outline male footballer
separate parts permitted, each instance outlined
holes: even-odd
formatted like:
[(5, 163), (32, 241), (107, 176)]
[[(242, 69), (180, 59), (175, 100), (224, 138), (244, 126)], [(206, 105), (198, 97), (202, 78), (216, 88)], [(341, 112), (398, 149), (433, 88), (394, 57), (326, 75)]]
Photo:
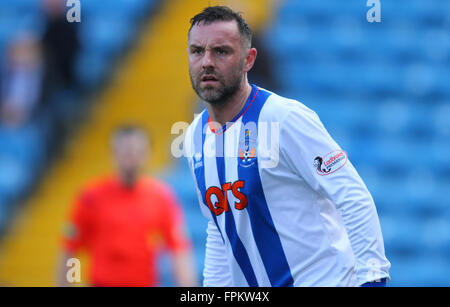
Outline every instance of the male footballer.
[(192, 19), (188, 35), (188, 50), (189, 72), (193, 88), (207, 107), (192, 123), (186, 133), (185, 150), (196, 185), (202, 212), (208, 219), (204, 281), (204, 286), (384, 286), (389, 277), (390, 264), (385, 255), (383, 239), (375, 205), (370, 193), (348, 158), (347, 153), (332, 139), (314, 111), (297, 101), (285, 98), (248, 82), (247, 74), (255, 63), (257, 50), (251, 46), (252, 34), (249, 27), (239, 14), (225, 6), (207, 7)]

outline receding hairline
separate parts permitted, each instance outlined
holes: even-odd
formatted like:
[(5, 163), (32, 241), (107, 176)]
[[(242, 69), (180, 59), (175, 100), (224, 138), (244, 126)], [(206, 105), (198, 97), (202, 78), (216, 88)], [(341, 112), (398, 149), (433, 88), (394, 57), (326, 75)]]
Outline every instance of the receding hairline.
[(191, 30), (196, 26), (206, 26), (211, 25), (217, 23), (234, 23), (236, 27), (236, 30), (242, 42), (247, 45), (247, 48), (251, 48), (252, 39), (251, 36), (249, 37), (242, 33), (241, 32), (239, 28), (239, 24), (237, 20), (233, 19), (229, 20), (216, 20), (212, 21), (202, 20), (194, 24), (192, 24), (188, 32), (188, 41), (190, 38)]
[(203, 24), (210, 24), (221, 21), (226, 22), (234, 20), (236, 22), (239, 34), (241, 38), (243, 45), (248, 45), (245, 47), (251, 48), (252, 40), (253, 33), (250, 27), (244, 18), (242, 13), (238, 11), (234, 11), (231, 7), (220, 5), (214, 6), (209, 6), (205, 8), (200, 12), (190, 19), (190, 27), (188, 33), (188, 39), (192, 28), (196, 25)]

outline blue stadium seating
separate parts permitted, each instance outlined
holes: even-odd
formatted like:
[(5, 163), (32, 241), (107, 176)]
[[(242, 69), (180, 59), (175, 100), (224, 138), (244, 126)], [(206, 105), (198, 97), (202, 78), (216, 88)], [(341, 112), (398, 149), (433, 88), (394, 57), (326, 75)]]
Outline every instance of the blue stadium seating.
[(82, 21), (80, 27), (80, 35), (82, 48), (76, 69), (79, 82), (87, 89), (95, 88), (106, 76), (115, 58), (123, 53), (136, 36), (143, 18), (155, 10), (159, 0), (116, 0), (107, 2), (101, 1), (87, 1), (82, 3)]
[(406, 256), (400, 256), (394, 255), (390, 257), (391, 261), (397, 265), (392, 265), (391, 274), (392, 279), (390, 284), (394, 286), (397, 285), (414, 287), (433, 286), (449, 286), (450, 284), (448, 278), (450, 271), (448, 261), (444, 258), (434, 255), (412, 256), (404, 255)]
[(387, 255), (392, 264), (392, 285), (430, 286), (450, 284), (450, 264), (448, 260), (450, 243), (450, 202), (444, 193), (450, 190), (450, 51), (449, 20), (450, 2), (413, 0), (381, 1), (381, 23), (366, 22), (366, 1), (342, 1), (288, 0), (281, 3), (275, 17), (263, 35), (264, 46), (272, 53), (275, 74), (280, 85), (278, 92), (291, 98), (297, 99), (317, 112), (329, 132), (348, 153), (351, 161), (356, 166), (371, 192), (376, 203), (385, 240)]
[[(75, 72), (80, 85), (87, 90), (96, 88), (107, 76), (117, 57), (123, 54), (127, 47), (137, 35), (140, 24), (157, 6), (160, 0), (115, 0), (111, 1), (81, 1), (81, 15), (80, 32), (81, 50), (76, 63)], [(30, 123), (19, 129), (11, 130), (0, 126), (0, 230), (2, 230), (13, 205), (18, 198), (23, 197), (37, 179), (47, 160), (52, 138), (55, 134), (55, 127), (52, 123), (58, 118), (70, 121), (70, 116), (74, 116), (73, 104), (68, 97), (76, 97), (76, 92), (64, 97), (65, 93), (53, 93), (49, 99), (58, 100), (58, 105), (53, 101), (45, 101), (37, 116)], [(45, 20), (41, 1), (31, 0), (16, 0), (14, 1), (0, 1), (0, 55), (3, 60), (8, 43), (20, 33), (30, 31), (38, 36), (42, 35), (45, 29)]]

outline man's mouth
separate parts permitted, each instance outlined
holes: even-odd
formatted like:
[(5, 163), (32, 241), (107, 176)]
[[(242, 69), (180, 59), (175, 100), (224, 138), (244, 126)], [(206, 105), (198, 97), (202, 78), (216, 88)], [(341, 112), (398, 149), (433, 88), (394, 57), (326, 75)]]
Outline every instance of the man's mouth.
[(213, 83), (218, 82), (218, 79), (213, 75), (204, 75), (201, 79), (202, 83)]

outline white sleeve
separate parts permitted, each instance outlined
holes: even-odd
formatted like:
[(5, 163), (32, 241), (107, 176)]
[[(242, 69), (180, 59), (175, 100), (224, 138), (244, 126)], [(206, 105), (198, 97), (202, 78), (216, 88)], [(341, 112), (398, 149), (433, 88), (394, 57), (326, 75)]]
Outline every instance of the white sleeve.
[(216, 226), (213, 221), (208, 221), (206, 249), (205, 262), (203, 274), (204, 278), (203, 287), (232, 287), (232, 282), (230, 268), (228, 262), (226, 250), (220, 234)]
[(389, 276), (390, 263), (385, 256), (384, 245), (376, 208), (372, 197), (366, 186), (351, 163), (347, 160), (345, 164), (325, 169), (330, 173), (326, 175), (318, 173), (318, 164), (314, 165), (315, 159), (319, 157), (325, 158), (330, 152), (342, 150), (338, 144), (334, 141), (326, 130), (315, 112), (299, 104), (284, 119), (281, 124), (280, 135), (280, 144), (281, 154), (285, 156), (287, 162), (314, 190), (332, 201), (340, 212), (354, 253), (357, 261), (357, 274), (360, 284)]

